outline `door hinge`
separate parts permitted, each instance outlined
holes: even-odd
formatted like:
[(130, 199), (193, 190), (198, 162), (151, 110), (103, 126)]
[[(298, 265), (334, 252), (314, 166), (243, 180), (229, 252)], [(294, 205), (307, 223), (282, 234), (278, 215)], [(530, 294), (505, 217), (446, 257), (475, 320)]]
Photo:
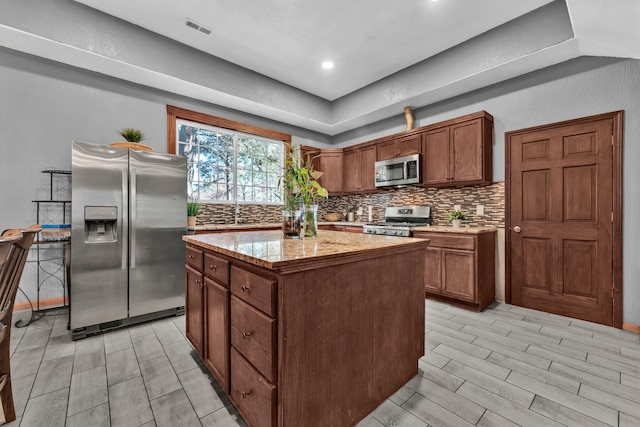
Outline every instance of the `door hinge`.
[(614, 220), (614, 213), (615, 212), (611, 211), (611, 221), (613, 224)]
[(614, 146), (615, 146), (615, 142), (614, 135), (612, 135), (611, 138), (611, 145)]

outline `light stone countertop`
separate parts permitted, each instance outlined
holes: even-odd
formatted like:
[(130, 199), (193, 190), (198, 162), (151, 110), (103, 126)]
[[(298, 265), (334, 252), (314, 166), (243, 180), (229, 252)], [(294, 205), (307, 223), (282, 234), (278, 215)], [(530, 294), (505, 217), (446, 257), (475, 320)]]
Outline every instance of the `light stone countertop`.
[[(264, 229), (266, 230), (275, 228), (280, 229), (282, 223), (248, 223), (244, 224), (217, 224), (197, 225), (195, 228), (196, 231), (219, 231), (236, 230), (240, 231), (244, 229)], [(357, 222), (337, 221), (333, 222), (325, 221), (319, 221), (318, 225), (358, 226), (362, 227), (366, 224), (363, 222)]]
[(435, 226), (426, 226), (416, 227), (412, 230), (415, 232), (439, 232), (456, 233), (475, 234), (479, 234), (483, 233), (496, 231), (498, 229), (494, 226), (463, 226), (458, 228), (454, 228), (451, 226)]
[(350, 257), (367, 256), (379, 254), (399, 253), (427, 247), (429, 243), (429, 239), (423, 239), (389, 236), (384, 236), (323, 230), (319, 230), (316, 238), (294, 239), (284, 239), (281, 229), (280, 230), (256, 231), (204, 234), (182, 236), (186, 243), (216, 252), (262, 267), (274, 270), (284, 268), (295, 267), (299, 264), (315, 263), (322, 260), (344, 260)]

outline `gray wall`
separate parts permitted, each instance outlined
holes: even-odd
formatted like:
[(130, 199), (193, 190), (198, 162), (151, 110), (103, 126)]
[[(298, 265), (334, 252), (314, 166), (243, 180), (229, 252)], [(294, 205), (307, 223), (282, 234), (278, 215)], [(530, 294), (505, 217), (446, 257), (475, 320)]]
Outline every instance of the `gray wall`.
[[(4, 185), (0, 187), (0, 227), (21, 226), (35, 221), (35, 208), (30, 200), (48, 195), (48, 178), (39, 171), (50, 167), (70, 169), (70, 141), (76, 139), (105, 144), (120, 139), (115, 130), (127, 126), (140, 127), (149, 137), (147, 143), (160, 152), (166, 152), (166, 103), (293, 134), (294, 142), (320, 146), (332, 142), (339, 146), (345, 146), (404, 130), (404, 119), (402, 113), (395, 118), (330, 138), (318, 134), (235, 111), (62, 66), (56, 63), (45, 62), (0, 48), (0, 164)], [(446, 101), (415, 111), (417, 127), (483, 109), (495, 116), (494, 181), (504, 181), (504, 132), (521, 128), (617, 110), (625, 110), (624, 153), (623, 245), (624, 249), (624, 322), (640, 324), (640, 266), (636, 261), (640, 256), (639, 226), (633, 219), (633, 213), (640, 209), (640, 171), (632, 161), (640, 158), (640, 145), (636, 142), (640, 136), (640, 61), (597, 58), (582, 58)]]

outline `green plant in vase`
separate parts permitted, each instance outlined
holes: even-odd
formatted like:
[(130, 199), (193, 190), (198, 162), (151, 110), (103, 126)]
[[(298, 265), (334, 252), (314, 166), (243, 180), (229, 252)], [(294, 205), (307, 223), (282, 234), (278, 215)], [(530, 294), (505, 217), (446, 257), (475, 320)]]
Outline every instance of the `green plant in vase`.
[(283, 217), (282, 227), (284, 238), (296, 238), (300, 237), (302, 218), (301, 220), (300, 196), (297, 192), (297, 186), (299, 163), (299, 159), (290, 149), (285, 158), (282, 178), (278, 182), (278, 188), (282, 193), (276, 195), (283, 200), (282, 212)]
[(321, 186), (317, 180), (323, 175), (323, 172), (317, 171), (313, 169), (311, 153), (309, 153), (301, 164), (298, 170), (298, 180), (297, 178), (298, 189), (304, 210), (303, 227), (303, 233), (304, 237), (316, 237), (318, 228), (317, 217), (317, 207), (316, 200), (321, 197), (324, 198), (328, 197), (328, 193), (327, 189)]

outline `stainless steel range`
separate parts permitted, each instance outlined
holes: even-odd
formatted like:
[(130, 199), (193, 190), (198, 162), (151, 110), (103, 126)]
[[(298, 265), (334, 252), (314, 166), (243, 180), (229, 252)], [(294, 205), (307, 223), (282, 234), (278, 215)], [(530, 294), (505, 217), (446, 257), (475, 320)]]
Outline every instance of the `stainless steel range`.
[(385, 208), (385, 221), (378, 223), (368, 223), (363, 228), (363, 232), (367, 234), (389, 235), (391, 236), (412, 237), (414, 227), (432, 225), (431, 210), (430, 206), (406, 206), (404, 207), (389, 207)]

